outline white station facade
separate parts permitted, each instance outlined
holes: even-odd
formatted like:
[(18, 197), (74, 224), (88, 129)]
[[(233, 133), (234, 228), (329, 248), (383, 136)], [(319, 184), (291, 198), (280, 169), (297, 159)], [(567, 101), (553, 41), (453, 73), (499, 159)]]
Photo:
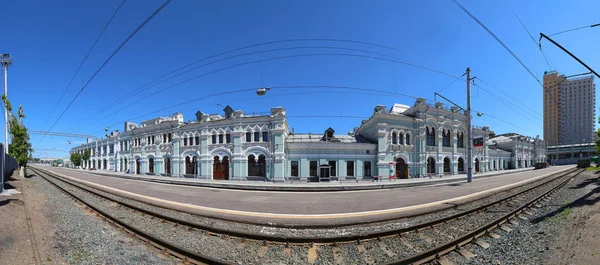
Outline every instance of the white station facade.
[[(181, 113), (176, 113), (171, 117), (160, 117), (139, 123), (126, 122), (122, 132), (115, 131), (106, 137), (83, 144), (70, 150), (82, 154), (86, 149), (91, 153), (90, 160), (82, 162), (82, 167), (129, 173), (220, 180), (242, 180), (247, 179), (281, 181), (288, 179), (319, 181), (337, 179), (368, 179), (379, 177), (411, 178), (435, 175), (465, 174), (466, 170), (467, 133), (466, 116), (457, 107), (447, 108), (440, 102), (430, 106), (425, 99), (420, 98), (415, 101), (413, 106), (394, 104), (391, 108), (381, 105), (376, 106), (371, 117), (365, 120), (350, 133), (342, 135), (335, 134), (335, 130), (327, 127), (322, 134), (295, 134), (289, 130), (285, 108), (273, 107), (268, 115), (247, 115), (242, 111), (226, 106), (222, 114), (206, 114), (198, 110), (195, 121), (185, 122)], [(473, 168), (475, 173), (529, 167), (539, 162), (546, 162), (546, 143), (542, 140), (513, 133), (495, 136), (487, 127), (474, 128)]]

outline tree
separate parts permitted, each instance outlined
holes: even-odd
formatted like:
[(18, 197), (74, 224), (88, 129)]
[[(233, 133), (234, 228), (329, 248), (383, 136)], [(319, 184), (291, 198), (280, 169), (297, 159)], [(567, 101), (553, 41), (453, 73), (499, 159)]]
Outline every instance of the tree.
[[(30, 153), (33, 153), (32, 145), (29, 141), (29, 136), (27, 132), (27, 128), (23, 125), (17, 119), (15, 115), (8, 115), (11, 117), (9, 123), (10, 127), (10, 133), (12, 137), (12, 140), (8, 147), (9, 147), (9, 155), (16, 159), (18, 164), (22, 167), (26, 167)], [(10, 102), (6, 97), (6, 95), (2, 95), (2, 100), (4, 103), (8, 113), (11, 114), (12, 110), (12, 106)], [(23, 112), (22, 107), (20, 107), (19, 113), (21, 117), (25, 116)]]
[(90, 155), (90, 151), (91, 150), (88, 149), (84, 150), (82, 157), (82, 160), (85, 161), (89, 161), (91, 154)]
[(600, 154), (600, 129), (598, 129), (596, 133), (596, 137), (597, 135), (595, 142), (596, 146), (595, 144), (596, 153), (599, 154)]
[(81, 165), (81, 154), (80, 154), (76, 152), (75, 153), (71, 153), (70, 158), (70, 159), (74, 166), (78, 166), (77, 167)]

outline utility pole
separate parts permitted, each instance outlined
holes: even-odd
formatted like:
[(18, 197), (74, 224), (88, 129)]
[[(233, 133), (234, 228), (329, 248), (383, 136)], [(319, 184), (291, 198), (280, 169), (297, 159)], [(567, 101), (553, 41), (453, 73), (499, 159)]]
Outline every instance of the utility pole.
[[(10, 55), (11, 54), (0, 54), (0, 59), (4, 69), (4, 94), (8, 100), (7, 87), (7, 72), (8, 66), (12, 65), (12, 61)], [(9, 117), (8, 112), (5, 105), (4, 111), (5, 110), (4, 114), (5, 118), (5, 152), (7, 155), (9, 151), (8, 146), (8, 131)]]
[(470, 73), (471, 70), (468, 66), (466, 70), (467, 90), (467, 112), (466, 110), (467, 120), (468, 133), (467, 138), (468, 138), (467, 149), (467, 182), (472, 182), (472, 148), (473, 143), (472, 134), (472, 121), (471, 110), (470, 87), (470, 80), (471, 82)]

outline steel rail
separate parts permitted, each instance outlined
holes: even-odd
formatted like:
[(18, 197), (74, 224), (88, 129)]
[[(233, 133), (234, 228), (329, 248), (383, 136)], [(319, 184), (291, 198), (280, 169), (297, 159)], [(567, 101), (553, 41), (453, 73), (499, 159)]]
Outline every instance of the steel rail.
[[(136, 206), (126, 202), (121, 202), (92, 190), (85, 184), (75, 184), (63, 178), (52, 172), (43, 171), (60, 180), (104, 199), (115, 202), (140, 212), (172, 222), (207, 231), (212, 233), (259, 241), (269, 241), (273, 243), (290, 244), (290, 243), (303, 244), (309, 243), (332, 244), (365, 240), (369, 240), (401, 234), (423, 229), (452, 221), (481, 211), (492, 206), (506, 201), (523, 194), (531, 191), (576, 171), (578, 169), (574, 169), (569, 171), (552, 174), (550, 179), (539, 184), (514, 194), (460, 213), (454, 214), (446, 217), (408, 227), (360, 234), (332, 236), (319, 238), (298, 236), (294, 237), (283, 237), (279, 235), (273, 235), (257, 234), (245, 231), (235, 231), (209, 226), (180, 219), (155, 212)], [(169, 210), (178, 211), (178, 210), (153, 205), (153, 206)], [(478, 199), (479, 200), (486, 198), (494, 194)], [(106, 192), (118, 197), (122, 197), (121, 196)], [(133, 200), (143, 203), (143, 201)], [(404, 217), (399, 219), (406, 219)], [(124, 199), (132, 200), (128, 198)]]
[[(103, 219), (120, 229), (136, 237), (144, 242), (181, 259), (185, 262), (189, 262), (195, 264), (234, 264), (232, 263), (217, 259), (179, 247), (156, 237), (133, 226), (127, 224), (81, 199), (77, 196), (56, 184), (43, 175), (51, 176), (52, 174), (36, 168), (30, 168), (39, 176), (43, 178), (64, 193), (83, 204), (88, 208), (95, 212)], [(72, 186), (79, 187), (74, 185)]]
[(469, 243), (474, 241), (478, 238), (487, 234), (496, 228), (502, 225), (521, 214), (525, 210), (564, 186), (573, 178), (585, 170), (576, 170), (579, 171), (575, 175), (570, 176), (553, 188), (515, 209), (507, 214), (476, 229), (456, 239), (412, 256), (390, 262), (383, 264), (421, 264), (432, 261)]

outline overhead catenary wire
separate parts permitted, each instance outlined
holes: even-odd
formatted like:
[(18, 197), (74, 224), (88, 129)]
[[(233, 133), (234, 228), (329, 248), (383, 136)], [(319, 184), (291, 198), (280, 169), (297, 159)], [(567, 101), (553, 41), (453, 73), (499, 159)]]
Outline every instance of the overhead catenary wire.
[[(405, 53), (416, 57), (423, 58), (423, 57), (415, 54), (408, 51), (393, 47), (370, 42), (351, 40), (344, 39), (326, 38), (296, 38), (294, 39), (289, 39), (272, 41), (249, 45), (240, 48), (236, 48), (228, 51), (208, 56), (185, 65), (169, 72), (157, 78), (134, 90), (130, 92), (122, 98), (126, 98), (131, 95), (143, 88), (161, 79), (184, 69), (198, 63), (214, 58), (239, 51), (256, 47), (269, 45), (282, 43), (295, 42), (307, 42), (322, 41), (327, 42), (348, 43), (365, 45), (369, 46), (382, 48), (394, 51)], [(114, 105), (115, 102), (112, 102), (100, 109), (98, 112), (101, 112)], [(439, 64), (436, 60), (425, 59), (427, 60), (435, 62)], [(99, 113), (95, 113), (92, 115), (96, 115)], [(117, 104), (121, 102), (120, 100)]]
[(460, 76), (459, 76), (456, 78), (450, 83), (438, 91), (437, 93), (440, 93), (447, 88), (453, 84), (457, 81), (462, 79), (466, 74), (467, 73), (465, 73)]
[(81, 94), (84, 90), (92, 81), (95, 77), (108, 63), (120, 50), (133, 36), (138, 32), (161, 11), (173, 0), (167, 0), (157, 9), (144, 21), (121, 43), (111, 54), (82, 87), (56, 120), (52, 125), (47, 131), (51, 131), (69, 109), (76, 100)]
[(484, 24), (472, 14), (463, 6), (456, 0), (451, 0), (477, 23), (493, 37), (497, 42), (515, 58), (540, 85), (543, 86), (542, 82), (538, 79), (532, 71), (522, 62), (520, 58), (516, 56), (516, 54), (509, 48)]
[[(366, 88), (345, 86), (321, 85), (296, 85), (292, 86), (274, 86), (270, 89), (297, 89), (301, 88), (308, 89), (329, 88), (334, 89), (345, 89), (349, 90), (383, 94), (390, 95), (394, 95), (408, 97), (413, 99), (417, 99), (418, 97), (401, 93), (393, 92), (389, 91)], [(166, 110), (172, 109), (176, 107), (206, 99), (219, 96), (238, 93), (248, 92), (252, 91), (253, 93), (258, 88), (251, 88), (247, 89), (243, 89), (224, 92), (217, 93), (204, 96), (182, 102), (155, 110), (127, 119), (128, 120), (133, 120)], [(105, 127), (111, 127), (122, 123), (122, 121), (114, 123)], [(89, 134), (99, 133), (97, 132), (90, 132)], [(322, 93), (327, 93), (325, 92), (319, 92)]]
[[(390, 62), (395, 63), (403, 64), (427, 70), (455, 78), (458, 77), (451, 74), (434, 69), (402, 61), (385, 58), (371, 56), (358, 54), (327, 53), (320, 53), (316, 54), (302, 54), (274, 57), (245, 62), (225, 67), (218, 69), (196, 76), (187, 79), (149, 94), (144, 97), (139, 99), (111, 114), (111, 115), (117, 112), (119, 112), (133, 105), (151, 97), (165, 91), (180, 85), (205, 76), (218, 72), (240, 66), (245, 65), (259, 63), (268, 61), (292, 58), (322, 56), (341, 56), (362, 58), (366, 58), (370, 59)], [(110, 116), (110, 115), (107, 116), (97, 121), (99, 121)]]
[(547, 65), (550, 69), (554, 69), (556, 68), (552, 68), (550, 65), (549, 59), (545, 53), (541, 48), (541, 47), (538, 42), (532, 35), (524, 24), (520, 18), (516, 13), (512, 7), (509, 3), (508, 0), (506, 0), (506, 2), (509, 8), (522, 27), (527, 33), (536, 46), (537, 48), (538, 46), (541, 53)]
[(579, 27), (566, 30), (552, 34), (551, 34), (547, 36), (552, 36), (564, 33), (569, 32), (586, 28), (597, 27), (595, 26), (600, 26), (600, 23), (596, 24), (594, 24), (586, 26)]
[[(298, 47), (293, 47), (279, 48), (257, 51), (240, 54), (235, 55), (208, 62), (203, 64), (176, 74), (169, 77), (158, 82), (152, 81), (152, 85), (149, 83), (134, 90), (114, 101), (100, 110), (89, 116), (78, 124), (81, 124), (92, 119), (109, 108), (127, 100), (129, 96), (143, 89), (145, 90), (156, 86), (174, 78), (197, 69), (217, 63), (240, 57), (265, 53), (280, 51), (303, 49), (329, 49), (360, 52), (372, 54), (384, 57), (388, 57), (397, 60), (397, 62), (409, 65), (415, 67), (443, 74), (447, 74), (444, 72), (420, 65), (414, 62), (404, 60), (400, 58), (393, 56), (381, 53), (360, 49), (340, 47), (330, 46), (302, 46)], [(118, 112), (141, 101), (138, 100), (117, 111)], [(261, 59), (260, 60), (248, 63), (264, 62)], [(245, 63), (236, 65), (236, 67), (246, 65)], [(221, 70), (209, 73), (212, 74), (221, 71)], [(283, 57), (282, 59), (289, 58), (287, 57)], [(222, 70), (230, 69), (231, 68), (226, 68)], [(148, 96), (143, 99), (149, 98)], [(205, 61), (203, 59), (199, 61)]]
[(534, 116), (543, 117), (543, 115), (531, 108), (526, 104), (511, 96), (495, 86), (484, 80), (479, 78), (476, 79), (482, 83), (483, 83), (501, 93), (505, 96), (509, 98), (510, 100), (520, 104), (522, 106), (527, 109), (529, 110), (527, 111), (534, 114)]
[(105, 32), (108, 27), (111, 23), (123, 5), (127, 0), (123, 0), (114, 12), (98, 36), (81, 62), (67, 85), (63, 91), (58, 101), (54, 106), (54, 107), (50, 112), (49, 116), (44, 125), (44, 128), (49, 121), (64, 97), (66, 93), (70, 87), (75, 78), (80, 71), (83, 66), (91, 53), (94, 49)]
[[(521, 112), (518, 113), (526, 113), (530, 115), (526, 110), (515, 104), (502, 98), (490, 91), (478, 85), (474, 84), (474, 86), (486, 92), (491, 95), (499, 101), (507, 106), (512, 109), (515, 110), (515, 108), (519, 109)], [(523, 117), (530, 121), (535, 122), (537, 121), (535, 121), (526, 116), (521, 116)]]

